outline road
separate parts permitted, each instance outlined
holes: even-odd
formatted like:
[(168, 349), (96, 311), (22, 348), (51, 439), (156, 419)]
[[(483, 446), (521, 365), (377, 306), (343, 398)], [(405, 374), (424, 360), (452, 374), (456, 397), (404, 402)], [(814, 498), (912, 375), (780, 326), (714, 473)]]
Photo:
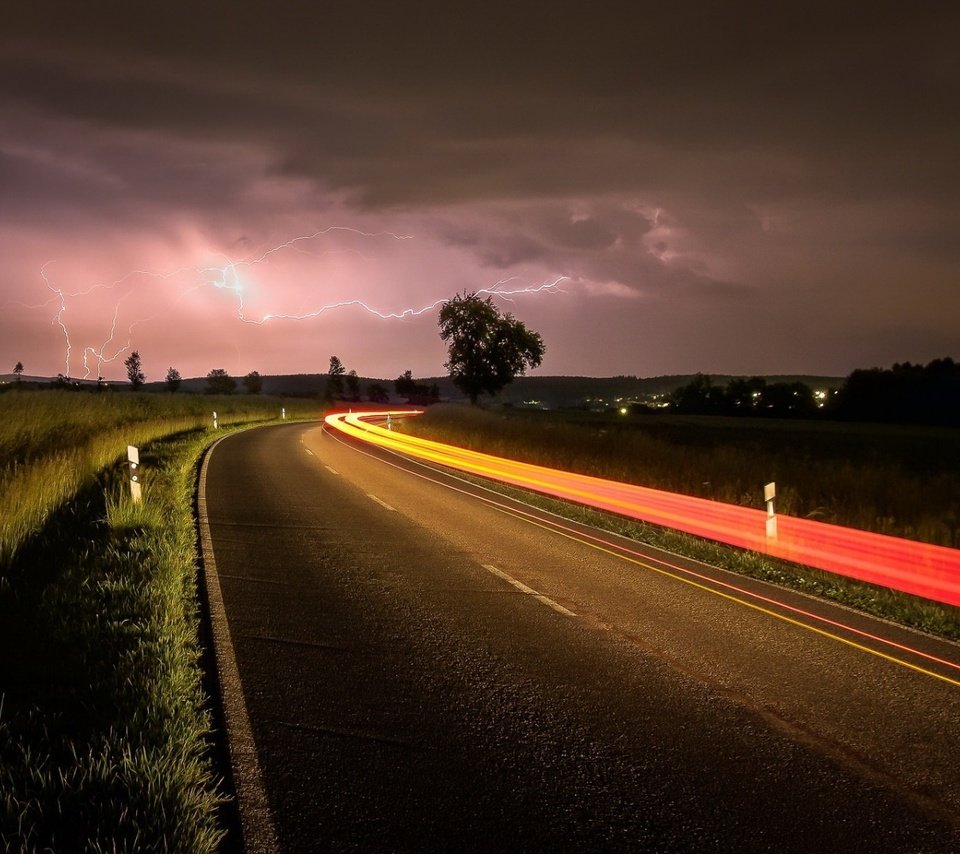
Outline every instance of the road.
[[(954, 851), (960, 849), (960, 649), (956, 646), (568, 523), (409, 461), (351, 444), (313, 425), (287, 425), (239, 433), (219, 443), (208, 460), (200, 512), (205, 515), (247, 719), (276, 840), (284, 850), (602, 850)], [(238, 742), (236, 692), (226, 691), (232, 744)]]

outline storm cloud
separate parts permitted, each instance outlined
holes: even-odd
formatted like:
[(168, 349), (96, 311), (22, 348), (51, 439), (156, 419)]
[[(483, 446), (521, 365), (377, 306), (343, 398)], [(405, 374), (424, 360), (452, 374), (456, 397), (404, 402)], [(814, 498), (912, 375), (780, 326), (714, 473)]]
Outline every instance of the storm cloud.
[[(388, 314), (509, 279), (512, 288), (564, 278), (557, 293), (514, 297), (509, 309), (545, 335), (549, 373), (781, 372), (844, 373), (858, 366), (959, 354), (956, 223), (960, 220), (958, 14), (947, 4), (609, 3), (562, 11), (537, 4), (318, 4), (296, 9), (249, 3), (79, 5), (38, 3), (9, 11), (0, 40), (0, 301), (3, 311), (0, 357), (40, 374), (63, 370), (65, 340), (50, 311), (59, 304), (39, 273), (45, 263), (54, 285), (72, 294), (68, 315), (76, 341), (109, 355), (129, 343), (159, 375), (172, 363), (189, 375), (223, 364), (234, 372), (321, 370), (332, 351), (366, 375), (439, 374), (444, 359), (430, 313), (391, 322), (357, 310), (332, 310), (308, 320), (243, 324), (234, 293), (189, 277), (122, 279), (130, 270), (201, 269), (259, 255), (287, 241), (340, 225), (366, 233), (335, 231), (270, 256), (268, 265), (244, 268), (247, 315), (302, 314), (353, 297)], [(149, 318), (175, 319), (183, 337), (161, 334)], [(123, 375), (117, 361), (100, 366), (106, 376)], [(121, 333), (102, 348), (116, 315)]]

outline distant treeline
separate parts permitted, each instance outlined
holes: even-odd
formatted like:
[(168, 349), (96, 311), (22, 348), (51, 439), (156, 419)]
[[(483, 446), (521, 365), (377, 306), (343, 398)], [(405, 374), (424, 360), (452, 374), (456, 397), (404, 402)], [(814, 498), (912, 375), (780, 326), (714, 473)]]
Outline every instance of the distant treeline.
[(854, 370), (844, 381), (839, 389), (813, 389), (801, 382), (768, 382), (760, 377), (731, 379), (723, 386), (715, 385), (708, 375), (698, 374), (688, 383), (676, 389), (671, 396), (671, 411), (685, 414), (764, 415), (774, 417), (821, 417), (846, 420), (952, 425), (960, 426), (960, 365), (948, 357), (934, 360), (925, 366), (908, 362), (895, 364), (889, 369), (875, 368)]

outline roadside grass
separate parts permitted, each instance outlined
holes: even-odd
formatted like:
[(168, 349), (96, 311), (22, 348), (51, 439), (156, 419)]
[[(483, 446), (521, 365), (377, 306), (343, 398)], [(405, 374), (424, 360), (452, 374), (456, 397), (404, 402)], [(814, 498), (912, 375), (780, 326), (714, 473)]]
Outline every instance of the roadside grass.
[[(960, 640), (960, 609), (844, 577), (727, 546), (702, 538), (509, 486), (457, 471), (457, 476), (568, 519), (590, 525), (669, 552), (685, 556), (747, 576), (822, 597), (875, 616), (952, 640)], [(578, 456), (570, 450), (579, 436), (575, 433), (563, 436), (564, 446), (556, 456), (542, 430), (531, 431), (530, 421), (515, 430), (509, 426), (511, 420), (485, 411), (476, 412), (460, 407), (431, 407), (425, 416), (400, 422), (400, 429), (420, 436), (554, 467), (563, 467), (562, 458), (582, 473), (610, 477), (609, 469), (590, 470), (589, 455)], [(684, 459), (681, 453), (677, 466), (683, 466)], [(579, 435), (581, 446), (586, 438)]]
[(38, 531), (49, 513), (68, 500), (103, 469), (125, 454), (127, 444), (140, 446), (156, 439), (212, 425), (212, 412), (217, 410), (220, 426), (275, 418), (286, 405), (290, 418), (316, 414), (316, 406), (309, 401), (292, 401), (260, 396), (220, 396), (137, 394), (115, 392), (98, 394), (51, 390), (6, 392), (0, 398), (0, 591), (5, 583), (2, 568), (27, 536)]
[[(224, 796), (213, 770), (210, 708), (201, 683), (195, 525), (192, 508), (197, 462), (204, 449), (225, 430), (180, 429), (189, 418), (183, 413), (167, 419), (154, 419), (138, 434), (133, 423), (111, 431), (116, 443), (107, 466), (94, 476), (77, 464), (71, 476), (82, 480), (79, 489), (51, 508), (0, 558), (0, 737), (0, 842), (5, 850), (174, 851), (216, 851), (221, 842)], [(138, 505), (131, 501), (124, 456), (131, 434), (141, 442), (144, 501)], [(87, 436), (71, 450), (90, 467), (96, 465)], [(273, 403), (262, 401), (247, 410), (248, 419), (267, 418)], [(141, 437), (173, 428), (176, 434), (149, 444)], [(238, 405), (232, 415), (244, 417)]]

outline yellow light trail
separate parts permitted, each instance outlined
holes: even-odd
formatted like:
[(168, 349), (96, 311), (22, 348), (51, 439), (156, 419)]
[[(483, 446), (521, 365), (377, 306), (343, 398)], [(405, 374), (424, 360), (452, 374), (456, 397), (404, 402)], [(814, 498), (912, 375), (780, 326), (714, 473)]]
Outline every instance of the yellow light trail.
[(326, 417), (326, 425), (354, 438), (408, 456), (654, 524), (956, 606), (960, 606), (960, 551), (953, 549), (787, 516), (778, 517), (777, 537), (766, 536), (766, 514), (762, 511), (525, 463), (403, 434), (368, 422), (417, 415), (419, 411), (403, 410), (386, 412), (335, 413)]

